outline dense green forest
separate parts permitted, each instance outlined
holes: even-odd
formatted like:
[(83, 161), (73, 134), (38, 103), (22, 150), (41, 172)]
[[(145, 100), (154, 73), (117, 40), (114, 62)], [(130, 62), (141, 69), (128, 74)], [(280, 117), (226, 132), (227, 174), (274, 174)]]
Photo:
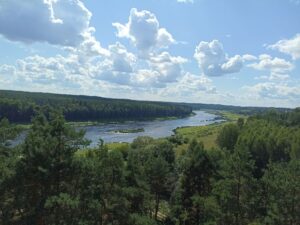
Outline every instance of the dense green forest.
[(139, 101), (119, 99), (113, 99), (88, 96), (81, 96), (41, 93), (37, 93), (14, 91), (6, 91), (0, 90), (0, 118), (8, 118), (11, 122), (20, 123), (29, 123), (37, 107), (53, 108), (62, 109), (66, 120), (69, 121), (87, 121), (108, 120), (149, 119), (161, 117), (178, 117), (190, 115), (192, 111), (191, 107), (173, 103)]
[(224, 110), (230, 112), (232, 112), (244, 115), (253, 115), (266, 112), (267, 111), (274, 109), (277, 111), (282, 112), (288, 112), (292, 110), (288, 108), (282, 108), (276, 107), (278, 108), (263, 107), (259, 107), (241, 106), (225, 105), (217, 104), (213, 104), (193, 103), (181, 103), (181, 105), (190, 107), (194, 110)]
[[(154, 140), (149, 137), (139, 137), (133, 143), (121, 145), (117, 148), (111, 149), (100, 140), (98, 148), (81, 150), (89, 141), (84, 139), (84, 131), (77, 132), (65, 122), (63, 115), (56, 111), (37, 113), (24, 143), (13, 148), (9, 148), (9, 140), (18, 134), (14, 126), (10, 125), (7, 119), (2, 119), (0, 129), (0, 224), (45, 225), (73, 224), (90, 225), (206, 225), (300, 225), (300, 109), (289, 112), (273, 111), (228, 123), (222, 127), (217, 136), (217, 147), (206, 149), (198, 139), (187, 140), (178, 135), (168, 138)], [(184, 145), (188, 146), (183, 150), (177, 151)]]
[[(156, 102), (146, 101), (138, 101), (122, 99), (113, 99), (91, 96), (81, 96), (43, 93), (39, 93), (15, 91), (10, 91), (0, 90), (0, 118), (8, 118), (10, 122), (17, 123), (30, 123), (31, 119), (34, 115), (36, 108), (41, 107), (62, 109), (66, 121), (95, 121), (124, 120), (133, 119), (135, 120), (150, 119), (162, 117), (181, 117), (190, 115), (193, 110), (225, 110), (231, 112), (247, 115), (252, 115), (258, 113), (262, 113), (270, 109), (265, 107), (247, 107), (231, 106), (215, 104), (187, 103)], [(282, 108), (276, 108), (277, 111), (286, 112), (290, 111), (290, 109)]]

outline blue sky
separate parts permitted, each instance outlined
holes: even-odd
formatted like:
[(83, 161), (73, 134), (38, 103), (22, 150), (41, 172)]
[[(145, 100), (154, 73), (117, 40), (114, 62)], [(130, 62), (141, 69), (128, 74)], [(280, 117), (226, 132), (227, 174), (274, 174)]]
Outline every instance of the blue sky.
[(92, 95), (117, 98), (214, 103), (238, 105), (300, 107), (300, 0), (294, 0), (142, 0), (113, 0), (107, 1), (87, 0), (5, 0), (0, 2), (0, 89), (6, 89)]

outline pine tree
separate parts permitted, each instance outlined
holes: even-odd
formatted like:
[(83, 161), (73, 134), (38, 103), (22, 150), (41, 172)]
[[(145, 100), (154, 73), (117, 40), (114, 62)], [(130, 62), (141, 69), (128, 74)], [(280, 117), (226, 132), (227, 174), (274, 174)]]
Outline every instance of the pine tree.
[(288, 163), (271, 163), (268, 168), (262, 180), (265, 187), (267, 196), (266, 205), (267, 215), (264, 222), (273, 225), (287, 224), (292, 225), (300, 225), (300, 164), (299, 160), (293, 160)]
[(214, 172), (213, 170), (213, 166), (206, 152), (203, 147), (203, 144), (200, 144), (195, 141), (192, 141), (189, 146), (188, 150), (183, 163), (182, 173), (181, 174), (175, 191), (173, 195), (172, 210), (172, 215), (175, 219), (176, 223), (181, 224), (188, 224), (193, 225), (204, 224), (212, 218), (208, 218), (206, 212), (211, 211), (207, 207), (212, 205), (208, 204), (209, 198), (211, 191), (211, 178)]
[(10, 224), (12, 220), (15, 215), (14, 205), (13, 204), (14, 194), (12, 190), (13, 186), (11, 181), (14, 176), (15, 172), (15, 165), (18, 159), (16, 154), (18, 154), (17, 149), (9, 148), (10, 143), (9, 141), (15, 138), (18, 133), (17, 129), (9, 124), (8, 120), (4, 118), (0, 122), (0, 224)]
[(72, 181), (74, 178), (74, 173), (73, 158), (74, 154), (81, 146), (86, 144), (83, 132), (76, 132), (74, 128), (67, 126), (61, 113), (54, 111), (49, 113), (49, 121), (43, 113), (39, 112), (37, 116), (33, 119), (33, 123), (23, 145), (21, 161), (17, 164), (16, 173), (16, 182), (17, 186), (16, 191), (17, 198), (16, 198), (21, 216), (22, 223), (35, 225), (50, 224), (71, 224), (75, 218), (72, 215), (72, 209), (76, 203), (76, 199), (72, 194)]
[(253, 177), (254, 162), (250, 159), (250, 154), (247, 150), (242, 147), (236, 147), (233, 153), (228, 153), (221, 168), (219, 172), (221, 176), (220, 180), (216, 181), (213, 191), (218, 200), (220, 206), (222, 211), (222, 216), (221, 220), (224, 224), (233, 225), (238, 225), (247, 224), (248, 219), (251, 214), (251, 209), (252, 195), (251, 195), (254, 191), (255, 181)]

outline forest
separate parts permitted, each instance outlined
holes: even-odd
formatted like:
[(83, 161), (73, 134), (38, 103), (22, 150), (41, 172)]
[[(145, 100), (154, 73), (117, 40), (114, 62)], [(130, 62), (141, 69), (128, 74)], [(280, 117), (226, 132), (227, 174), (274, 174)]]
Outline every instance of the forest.
[(100, 139), (98, 147), (93, 149), (87, 148), (89, 140), (84, 139), (84, 131), (77, 131), (67, 123), (61, 111), (40, 109), (32, 120), (32, 124), (24, 143), (14, 147), (9, 146), (9, 141), (17, 135), (17, 128), (4, 118), (0, 122), (0, 224), (41, 225), (68, 225), (72, 224), (89, 225), (264, 225), (300, 225), (300, 109), (282, 112), (273, 110), (223, 124), (217, 135), (215, 147), (207, 148), (201, 140), (196, 138), (184, 139), (180, 133), (168, 138), (154, 139), (147, 137), (139, 137), (130, 144), (119, 144), (112, 148)]
[[(159, 102), (143, 101), (138, 101), (123, 99), (114, 99), (91, 96), (42, 93), (16, 91), (0, 90), (0, 119), (6, 118), (13, 123), (30, 123), (36, 109), (40, 107), (61, 109), (66, 120), (74, 122), (95, 121), (108, 121), (131, 120), (143, 120), (159, 118), (176, 117), (182, 117), (190, 115), (193, 110), (225, 110), (229, 112), (237, 113), (245, 115), (251, 115), (265, 112), (266, 110), (270, 110), (270, 108), (264, 107), (248, 107), (232, 106), (216, 104), (186, 103)], [(290, 109), (284, 108), (276, 108), (277, 111), (283, 112), (290, 111)]]
[(155, 102), (145, 101), (139, 101), (119, 99), (113, 99), (89, 96), (62, 95), (61, 94), (38, 93), (15, 91), (8, 91), (0, 90), (0, 118), (7, 118), (10, 122), (19, 123), (30, 123), (32, 117), (36, 108), (39, 107), (62, 109), (66, 121), (93, 121), (124, 120), (128, 120), (132, 119), (137, 120), (150, 119), (164, 117), (181, 117), (190, 115), (192, 112), (191, 106), (183, 105), (176, 103)]
[(193, 103), (181, 103), (181, 105), (190, 107), (194, 110), (204, 110), (202, 109), (209, 110), (219, 110), (236, 113), (244, 115), (253, 115), (266, 112), (267, 111), (269, 111), (273, 109), (280, 112), (286, 112), (292, 110), (288, 108), (279, 107), (273, 108), (267, 107), (239, 106), (229, 105), (213, 104)]

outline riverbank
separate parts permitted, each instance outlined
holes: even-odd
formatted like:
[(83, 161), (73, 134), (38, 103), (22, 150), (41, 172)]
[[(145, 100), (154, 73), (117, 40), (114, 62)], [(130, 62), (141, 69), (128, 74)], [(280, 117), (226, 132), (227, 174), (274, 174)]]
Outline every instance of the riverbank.
[[(178, 135), (188, 140), (195, 138), (201, 138), (201, 141), (205, 142), (209, 148), (214, 146), (214, 140), (217, 135), (220, 124), (232, 121), (236, 121), (241, 115), (225, 112), (227, 111), (218, 112), (219, 115), (217, 116), (211, 112), (209, 113), (202, 111), (195, 111), (193, 116), (183, 118), (159, 120), (145, 121), (133, 121), (117, 123), (110, 123), (102, 124), (93, 122), (91, 123), (72, 123), (71, 125), (77, 127), (75, 128), (85, 130), (85, 138), (92, 141), (91, 142), (90, 148), (96, 147), (100, 138), (106, 143), (118, 143), (125, 142), (130, 143), (139, 136), (148, 136), (155, 139), (160, 138), (167, 138)], [(20, 143), (24, 137), (23, 135), (16, 143)]]
[[(215, 115), (221, 116), (214, 119), (222, 118), (223, 121), (221, 121), (211, 124), (207, 125), (195, 126), (190, 126), (178, 127), (173, 130), (174, 134), (170, 136), (161, 138), (158, 139), (168, 139), (173, 137), (177, 137), (184, 141), (175, 147), (176, 155), (180, 155), (182, 151), (183, 152), (187, 150), (188, 146), (188, 142), (193, 139), (202, 142), (204, 145), (205, 149), (210, 149), (217, 148), (216, 140), (218, 135), (220, 131), (226, 124), (230, 123), (234, 123), (240, 118), (248, 119), (244, 115), (232, 113), (225, 111), (214, 111)], [(130, 147), (130, 143), (126, 142), (112, 142), (104, 144), (110, 150), (114, 151), (114, 150), (122, 152), (122, 153), (127, 152)], [(210, 113), (214, 113), (211, 110)], [(83, 152), (78, 154), (84, 154)]]
[[(110, 124), (124, 124), (132, 122), (146, 122), (163, 121), (174, 120), (178, 119), (187, 118), (195, 115), (195, 113), (193, 112), (185, 116), (180, 116), (174, 117), (176, 116), (157, 117), (142, 119), (134, 119), (128, 120), (128, 119), (108, 120), (88, 121), (70, 121), (66, 122), (68, 125), (80, 128), (80, 127), (99, 126)], [(14, 123), (13, 125), (20, 129), (21, 130), (27, 130), (31, 128), (31, 123)]]
[(203, 142), (205, 148), (207, 149), (211, 149), (217, 147), (216, 141), (218, 133), (223, 127), (224, 126), (229, 123), (234, 123), (240, 118), (247, 119), (247, 116), (235, 113), (233, 113), (226, 111), (207, 110), (206, 112), (209, 113), (220, 116), (224, 121), (207, 125), (201, 126), (195, 126), (179, 127), (174, 130), (175, 136), (177, 135), (186, 140), (186, 142), (187, 142), (193, 139), (197, 139), (199, 141)]

